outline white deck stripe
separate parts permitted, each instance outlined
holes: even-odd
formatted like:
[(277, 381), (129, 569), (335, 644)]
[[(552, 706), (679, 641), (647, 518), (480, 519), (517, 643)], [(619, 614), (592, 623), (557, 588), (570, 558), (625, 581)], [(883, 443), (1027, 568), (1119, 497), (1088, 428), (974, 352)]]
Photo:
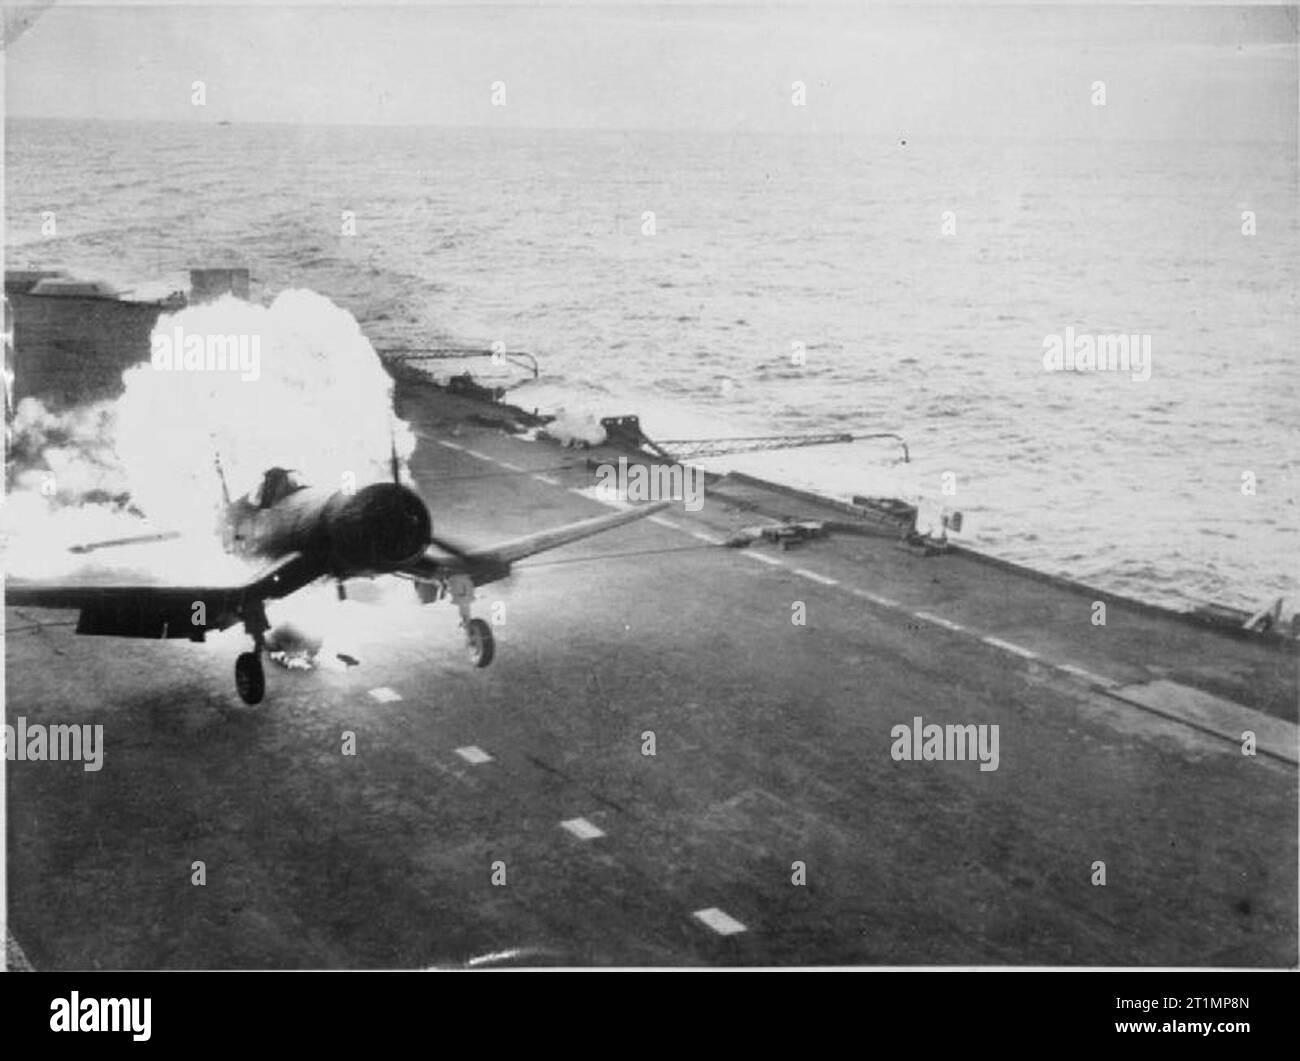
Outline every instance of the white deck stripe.
[(691, 536), (697, 539), (714, 545), (718, 545), (722, 544), (722, 539), (702, 531), (690, 531)]
[(826, 585), (834, 586), (839, 584), (837, 579), (831, 578), (806, 569), (798, 568), (791, 569), (795, 574), (817, 582)]
[(1107, 688), (1114, 688), (1118, 686), (1118, 682), (1071, 664), (1054, 664), (1057, 668), (1091, 683)]
[[(479, 955), (468, 960), (465, 965), (470, 968), (474, 968), (484, 965), (489, 965), (497, 962), (508, 961), (531, 953), (530, 948), (512, 948), (506, 950)], [(439, 967), (431, 967), (434, 971)]]
[(742, 550), (741, 555), (756, 561), (771, 565), (782, 566), (782, 562), (775, 557), (762, 553), (747, 550)]
[(463, 452), (479, 459), (495, 463), (494, 459), (476, 450), (466, 447), (462, 447)]
[(496, 463), (505, 468), (512, 471), (521, 472), (527, 470), (520, 466), (504, 460), (498, 460)]
[(369, 695), (378, 702), (385, 703), (400, 701), (404, 698), (394, 690), (388, 687), (379, 687), (369, 691)]
[(927, 612), (919, 611), (914, 613), (916, 617), (920, 618), (926, 621), (957, 632), (965, 632), (966, 628), (954, 622)]
[(465, 746), (455, 750), (456, 754), (469, 763), (476, 765), (488, 762), (493, 761), (492, 757), (477, 746)]
[(649, 521), (671, 529), (681, 531), (683, 528), (678, 524), (667, 518), (657, 515), (652, 515), (646, 518)]
[(693, 916), (720, 935), (730, 935), (746, 931), (746, 926), (728, 915), (718, 908), (710, 908), (694, 912)]
[(850, 593), (878, 605), (891, 608), (901, 607), (898, 602), (889, 598), (855, 587), (846, 587)]
[(440, 444), (448, 448), (459, 450), (463, 450), (465, 447), (457, 443), (444, 440), (438, 440)]
[(604, 836), (605, 832), (584, 818), (574, 818), (560, 823), (562, 827), (581, 840), (590, 840)]
[(558, 487), (563, 485), (560, 481), (545, 475), (539, 474), (533, 474), (532, 478), (545, 484)]
[(982, 636), (980, 640), (985, 643), (1012, 653), (1027, 659), (1035, 660), (1039, 658), (1037, 654), (1023, 647), (992, 636)]

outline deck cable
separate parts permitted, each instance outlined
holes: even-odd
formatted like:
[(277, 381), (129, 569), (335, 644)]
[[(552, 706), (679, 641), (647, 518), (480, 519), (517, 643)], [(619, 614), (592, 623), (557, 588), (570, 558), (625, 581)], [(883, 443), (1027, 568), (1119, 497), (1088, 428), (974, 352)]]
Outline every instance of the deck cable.
[(518, 470), (505, 469), (501, 471), (464, 475), (449, 476), (435, 475), (430, 478), (433, 486), (444, 482), (473, 480), (512, 476), (529, 475), (571, 470), (580, 465), (568, 464), (530, 468), (522, 468)]
[(587, 556), (558, 559), (533, 563), (519, 563), (514, 565), (515, 570), (526, 570), (531, 568), (588, 562), (599, 560), (679, 553), (686, 553), (725, 548), (724, 544), (720, 542), (694, 546), (674, 547), (657, 549), (604, 553)]

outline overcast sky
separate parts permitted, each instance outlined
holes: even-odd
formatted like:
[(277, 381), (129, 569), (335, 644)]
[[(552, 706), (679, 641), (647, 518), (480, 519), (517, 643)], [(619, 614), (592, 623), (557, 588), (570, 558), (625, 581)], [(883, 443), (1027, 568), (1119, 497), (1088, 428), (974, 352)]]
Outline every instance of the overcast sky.
[[(9, 116), (508, 126), (804, 131), (922, 136), (946, 135), (1202, 137), (1209, 139), (1296, 139), (1297, 60), (1295, 11), (1285, 8), (985, 6), (941, 7), (638, 5), (607, 3), (582, 6), (234, 6), (174, 3), (164, 6), (56, 6), (10, 27), (5, 104)], [(807, 106), (791, 106), (791, 84), (807, 83)], [(1106, 83), (1106, 108), (1091, 105), (1092, 82)], [(191, 83), (206, 82), (206, 107), (191, 104)], [(492, 83), (505, 82), (506, 106), (492, 106)]]

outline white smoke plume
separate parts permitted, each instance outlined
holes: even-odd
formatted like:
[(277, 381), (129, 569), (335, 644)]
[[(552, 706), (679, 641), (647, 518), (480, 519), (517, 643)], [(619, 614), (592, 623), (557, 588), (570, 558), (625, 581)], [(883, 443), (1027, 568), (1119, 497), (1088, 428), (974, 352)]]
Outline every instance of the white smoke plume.
[(392, 381), (352, 315), (325, 297), (308, 290), (289, 290), (264, 307), (229, 297), (159, 317), (153, 333), (155, 340), (176, 335), (234, 337), (257, 345), (259, 365), (255, 377), (236, 368), (160, 368), (147, 359), (123, 373), (124, 392), (119, 399), (54, 415), (30, 399), (19, 406), (12, 427), (10, 494), (4, 506), (7, 571), (29, 577), (68, 570), (68, 546), (83, 541), (176, 530), (210, 548), (216, 542), (221, 496), (215, 461), (219, 457), (233, 498), (252, 489), (269, 466), (297, 469), (305, 481), (324, 487), (358, 487), (389, 476), (390, 439), (394, 441), (403, 470), (415, 443), (411, 430), (392, 415)]
[(555, 411), (554, 419), (547, 424), (544, 430), (548, 436), (557, 440), (564, 446), (585, 445), (599, 445), (605, 441), (606, 433), (596, 414), (588, 410), (569, 410), (561, 406)]

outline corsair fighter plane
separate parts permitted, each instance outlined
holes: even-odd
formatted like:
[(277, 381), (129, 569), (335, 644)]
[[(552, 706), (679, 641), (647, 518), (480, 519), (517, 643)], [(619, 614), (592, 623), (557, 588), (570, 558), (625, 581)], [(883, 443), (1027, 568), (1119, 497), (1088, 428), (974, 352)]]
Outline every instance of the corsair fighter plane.
[[(263, 564), (261, 571), (241, 583), (225, 585), (186, 585), (54, 583), (9, 579), (6, 588), (7, 605), (79, 610), (78, 634), (203, 641), (207, 633), (242, 623), (254, 646), (235, 661), (236, 688), (244, 703), (259, 704), (266, 691), (262, 660), (269, 626), (264, 606), (320, 579), (336, 579), (341, 597), (346, 579), (390, 574), (411, 580), (424, 603), (447, 598), (458, 608), (472, 664), (485, 668), (493, 659), (494, 643), (490, 625), (470, 613), (476, 588), (507, 577), (514, 562), (649, 516), (671, 502), (663, 501), (580, 521), (482, 548), (465, 547), (434, 536), (429, 509), (415, 492), (399, 482), (395, 458), (393, 482), (375, 483), (354, 491), (323, 491), (302, 484), (291, 470), (270, 468), (253, 494), (232, 502), (221, 480), (225, 503), (221, 534), (226, 551)], [(76, 548), (80, 552), (123, 542), (106, 542)]]

